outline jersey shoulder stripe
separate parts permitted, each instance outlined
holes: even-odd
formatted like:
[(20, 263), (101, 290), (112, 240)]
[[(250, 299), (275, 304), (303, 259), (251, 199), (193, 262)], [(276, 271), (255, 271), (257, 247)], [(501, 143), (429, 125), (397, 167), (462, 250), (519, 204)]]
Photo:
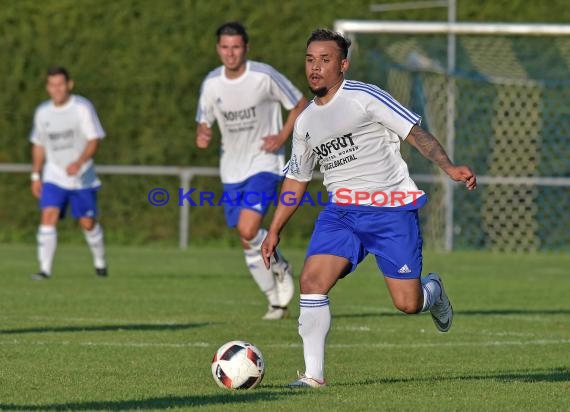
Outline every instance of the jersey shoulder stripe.
[(219, 66), (208, 73), (205, 79), (206, 80), (221, 76), (222, 74), (222, 72), (223, 66)]
[(94, 107), (91, 101), (88, 99), (82, 96), (78, 95), (73, 95), (74, 99), (76, 104), (80, 106), (84, 106), (94, 111)]
[(416, 114), (409, 110), (404, 106), (402, 105), (387, 92), (379, 87), (373, 84), (364, 83), (359, 81), (349, 80), (348, 83), (357, 85), (366, 86), (371, 88), (379, 93), (390, 101), (399, 106), (402, 110), (408, 114), (413, 117), (415, 116), (419, 118)]
[(420, 118), (419, 116), (414, 113), (409, 111), (395, 100), (378, 91), (382, 89), (358, 82), (356, 83), (351, 82), (347, 82), (343, 88), (344, 90), (357, 91), (363, 92), (368, 94), (374, 97), (403, 118), (413, 124), (416, 124)]
[(250, 66), (251, 71), (260, 73), (268, 75), (278, 86), (284, 93), (293, 105), (297, 104), (294, 91), (288, 86), (286, 81), (284, 80), (284, 76), (271, 66), (267, 64), (253, 61), (251, 61)]
[(295, 95), (295, 91), (288, 85), (283, 75), (271, 66), (267, 64), (253, 61), (250, 61), (250, 69), (252, 72), (256, 72), (268, 75), (278, 86), (284, 93), (292, 104), (295, 105), (297, 104), (297, 100)]
[[(94, 106), (90, 100), (82, 96), (78, 95), (73, 95), (75, 104), (87, 110), (95, 126), (97, 137), (105, 136), (105, 133), (100, 122)], [(92, 135), (88, 137), (93, 137)]]
[(408, 121), (415, 124), (419, 120), (419, 116), (416, 115), (410, 112), (398, 103), (395, 101), (384, 96), (377, 90), (373, 88), (366, 85), (350, 84), (346, 84), (343, 89), (347, 90), (363, 92), (370, 95), (374, 97), (403, 118)]
[(200, 93), (203, 93), (206, 84), (209, 80), (217, 78), (222, 76), (223, 65), (218, 67), (212, 70), (207, 74), (202, 83), (200, 89)]
[[(200, 88), (200, 95), (203, 95), (208, 81), (222, 76), (222, 74), (223, 66), (219, 66), (208, 73), (202, 82)], [(198, 105), (195, 118), (196, 122), (199, 122), (202, 116), (203, 112), (202, 106), (199, 103)]]

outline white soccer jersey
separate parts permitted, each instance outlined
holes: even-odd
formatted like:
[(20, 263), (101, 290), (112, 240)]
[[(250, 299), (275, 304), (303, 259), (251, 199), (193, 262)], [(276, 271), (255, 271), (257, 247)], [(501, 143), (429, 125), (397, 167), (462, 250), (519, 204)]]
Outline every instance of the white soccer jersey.
[[(286, 177), (300, 181), (307, 181), (311, 180), (314, 167), (317, 161), (324, 176), (324, 184), (329, 192), (333, 193), (333, 201), (347, 204), (349, 195), (353, 204), (393, 207), (410, 204), (423, 194), (410, 177), (407, 166), (400, 153), (400, 139), (405, 139), (414, 125), (420, 123), (421, 119), (418, 115), (406, 109), (386, 92), (376, 86), (356, 81), (345, 80), (331, 100), (324, 105), (316, 105), (313, 100), (296, 120), (293, 137), (292, 155), (287, 168)], [(384, 201), (382, 196), (371, 196), (381, 191), (391, 200), (391, 193), (406, 193), (402, 201)], [(370, 194), (367, 201), (363, 195), (358, 202), (355, 197), (357, 192)]]
[(51, 100), (43, 103), (36, 109), (30, 140), (33, 144), (43, 146), (45, 150), (46, 160), (43, 170), (42, 180), (66, 189), (80, 189), (97, 187), (101, 184), (95, 173), (94, 163), (92, 159), (83, 164), (79, 172), (74, 176), (69, 176), (66, 171), (67, 166), (78, 160), (89, 140), (104, 138), (105, 134), (95, 110), (91, 102), (85, 98), (77, 95), (72, 95), (67, 103), (62, 106), (55, 106)]
[(208, 74), (202, 85), (196, 118), (196, 122), (206, 124), (210, 127), (217, 120), (222, 136), (220, 166), (221, 179), (223, 183), (238, 183), (257, 173), (266, 172), (281, 174), (284, 164), (284, 152), (282, 148), (277, 154), (261, 150), (263, 137), (276, 134), (281, 130), (283, 123), (280, 104), (289, 111), (296, 106), (302, 96), (301, 92), (284, 76), (269, 65), (248, 60), (245, 73), (236, 79), (227, 79), (223, 65)]

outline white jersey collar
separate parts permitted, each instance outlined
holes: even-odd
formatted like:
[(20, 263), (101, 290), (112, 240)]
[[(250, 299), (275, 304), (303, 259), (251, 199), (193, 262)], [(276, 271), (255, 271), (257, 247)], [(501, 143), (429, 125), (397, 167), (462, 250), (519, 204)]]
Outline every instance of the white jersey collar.
[(66, 103), (64, 105), (60, 106), (56, 106), (52, 100), (51, 103), (51, 108), (54, 110), (59, 111), (63, 111), (67, 109), (72, 106), (75, 100), (75, 95), (70, 95), (70, 97)]
[(323, 109), (331, 105), (338, 97), (341, 93), (346, 82), (345, 78), (343, 81), (335, 93), (335, 94), (332, 99), (328, 102), (322, 105), (317, 104), (316, 100), (316, 97), (313, 98), (313, 104), (314, 108), (319, 109), (317, 110)]
[(228, 78), (226, 75), (226, 70), (225, 66), (222, 67), (221, 76), (224, 82), (235, 84), (240, 82), (244, 80), (249, 72), (250, 70), (250, 62), (248, 59), (246, 62), (246, 67), (244, 73), (238, 77), (233, 79)]

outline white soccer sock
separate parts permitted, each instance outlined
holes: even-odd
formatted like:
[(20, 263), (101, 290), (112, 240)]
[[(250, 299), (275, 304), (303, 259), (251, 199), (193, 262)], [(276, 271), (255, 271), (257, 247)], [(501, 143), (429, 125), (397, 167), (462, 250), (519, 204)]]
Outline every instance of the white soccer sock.
[[(263, 241), (267, 235), (267, 231), (263, 228), (260, 228), (256, 235), (255, 235), (253, 239), (249, 240), (248, 243), (252, 249), (260, 250)], [(274, 254), (278, 257), (275, 259), (272, 255), (271, 260), (271, 266), (275, 266), (279, 269), (284, 270), (287, 265), (287, 262), (281, 252), (279, 248), (276, 248)]]
[(251, 248), (251, 249), (260, 250), (263, 242), (267, 234), (266, 230), (262, 228), (260, 228), (257, 233), (252, 239), (248, 240), (247, 241), (247, 242)]
[(276, 284), (276, 280), (274, 275), (270, 269), (266, 269), (263, 260), (260, 250), (256, 249), (248, 249), (244, 251), (246, 264), (252, 276), (260, 289), (266, 296), (270, 305), (273, 306), (279, 306), (279, 302)]
[(328, 296), (319, 294), (301, 294), (300, 299), (299, 334), (303, 340), (305, 367), (305, 375), (312, 378), (320, 380), (324, 380), (324, 367), (325, 341), (331, 326), (331, 315)]
[(93, 258), (95, 268), (105, 268), (106, 266), (103, 229), (99, 223), (96, 223), (91, 231), (84, 230), (85, 239), (90, 248)]
[(423, 304), (421, 312), (425, 312), (431, 309), (432, 306), (437, 302), (440, 297), (441, 293), (441, 288), (438, 282), (433, 280), (429, 280), (425, 277), (421, 278), (421, 283), (423, 294)]
[(53, 260), (57, 245), (57, 231), (55, 226), (51, 225), (40, 225), (37, 234), (38, 254), (38, 258), (40, 265), (40, 271), (49, 275), (51, 274)]

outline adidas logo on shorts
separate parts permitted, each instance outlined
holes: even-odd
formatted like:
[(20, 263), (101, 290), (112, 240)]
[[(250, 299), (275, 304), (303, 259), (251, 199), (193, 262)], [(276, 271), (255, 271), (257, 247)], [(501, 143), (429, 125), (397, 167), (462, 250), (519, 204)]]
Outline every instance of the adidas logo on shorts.
[(397, 272), (401, 274), (410, 273), (411, 273), (411, 271), (407, 265), (408, 264), (406, 264), (402, 266)]

